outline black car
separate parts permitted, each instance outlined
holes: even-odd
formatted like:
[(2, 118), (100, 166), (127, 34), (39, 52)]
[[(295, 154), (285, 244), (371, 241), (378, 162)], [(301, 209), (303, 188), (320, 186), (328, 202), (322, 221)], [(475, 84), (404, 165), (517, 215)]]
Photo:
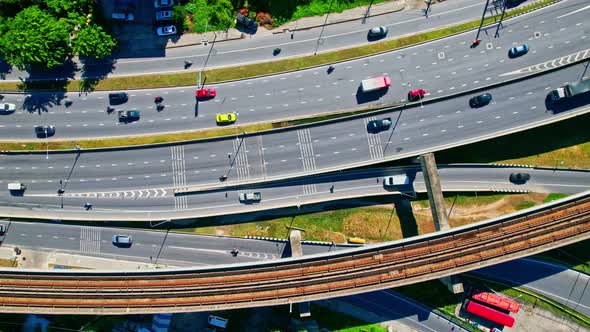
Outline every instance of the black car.
[(241, 24), (242, 25), (248, 29), (255, 30), (258, 28), (258, 24), (253, 20), (250, 19), (246, 16), (242, 14), (238, 13), (236, 19), (237, 23)]
[(388, 130), (392, 124), (392, 122), (391, 118), (382, 118), (384, 119), (373, 120), (368, 122), (367, 127), (367, 129), (371, 132), (381, 131), (384, 130)]
[(473, 108), (481, 107), (486, 105), (490, 103), (492, 99), (492, 95), (488, 93), (487, 93), (473, 97), (469, 100), (469, 105)]
[(110, 93), (109, 96), (109, 100), (110, 104), (120, 104), (124, 103), (128, 101), (128, 94), (123, 92), (119, 92), (115, 93)]
[(527, 182), (530, 178), (530, 175), (527, 173), (511, 173), (509, 178), (510, 182), (514, 183), (515, 184), (523, 184)]
[(39, 125), (41, 126), (36, 126), (34, 127), (35, 133), (39, 138), (45, 138), (51, 136), (53, 136), (55, 133), (55, 127), (50, 125)]
[(379, 26), (381, 27), (375, 27), (369, 30), (368, 35), (369, 38), (377, 38), (384, 37), (387, 35), (388, 31), (387, 27), (383, 26)]

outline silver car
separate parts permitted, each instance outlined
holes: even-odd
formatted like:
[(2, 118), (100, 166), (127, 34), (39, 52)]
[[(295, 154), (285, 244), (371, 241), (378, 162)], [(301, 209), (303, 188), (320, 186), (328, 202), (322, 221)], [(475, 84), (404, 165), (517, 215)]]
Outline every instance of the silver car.
[(173, 35), (177, 33), (177, 28), (173, 25), (168, 25), (170, 26), (166, 26), (157, 28), (157, 32), (158, 36), (164, 36)]
[(112, 243), (116, 246), (123, 246), (130, 247), (132, 244), (132, 237), (128, 235), (115, 234), (112, 238)]

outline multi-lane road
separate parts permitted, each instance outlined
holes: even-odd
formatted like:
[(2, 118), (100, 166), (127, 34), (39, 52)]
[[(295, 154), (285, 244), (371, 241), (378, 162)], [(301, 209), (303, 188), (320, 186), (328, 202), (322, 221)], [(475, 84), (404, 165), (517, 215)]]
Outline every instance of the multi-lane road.
[[(196, 102), (194, 95), (195, 86), (130, 91), (130, 101), (114, 109), (138, 109), (143, 111), (140, 121), (129, 123), (119, 123), (115, 112), (107, 113), (108, 98), (106, 91), (87, 94), (68, 93), (67, 97), (74, 102), (67, 108), (62, 100), (66, 95), (61, 92), (6, 95), (5, 101), (17, 103), (18, 112), (2, 115), (0, 140), (36, 139), (33, 129), (34, 125), (56, 125), (56, 135), (50, 139), (75, 139), (162, 133), (211, 128), (215, 127), (215, 113), (238, 112), (237, 126), (252, 123), (273, 121), (368, 106), (405, 103), (409, 89), (426, 88), (428, 99), (468, 90), (522, 76), (528, 72), (518, 72), (523, 68), (580, 52), (582, 56), (590, 57), (586, 41), (589, 23), (583, 19), (588, 10), (576, 11), (584, 7), (585, 2), (580, 0), (568, 0), (507, 21), (500, 38), (485, 37), (481, 45), (473, 49), (469, 47), (473, 32), (463, 34), (384, 54), (336, 64), (334, 72), (327, 74), (326, 66), (284, 74), (213, 85), (219, 91), (216, 99)], [(386, 74), (392, 78), (392, 86), (385, 95), (359, 93), (361, 79)], [(532, 49), (527, 55), (514, 59), (508, 59), (508, 48), (525, 43)], [(158, 113), (153, 100), (156, 95), (163, 95), (165, 108)], [(574, 55), (561, 64), (574, 60)], [(426, 108), (423, 113), (433, 113)], [(556, 62), (547, 67), (556, 66)]]
[[(185, 267), (191, 266), (253, 262), (290, 257), (291, 253), (289, 244), (285, 241), (269, 241), (229, 237), (209, 236), (160, 231), (150, 231), (139, 229), (126, 229), (106, 227), (79, 226), (56, 223), (42, 223), (12, 222), (0, 221), (7, 226), (7, 232), (0, 240), (3, 246), (16, 247), (56, 253), (60, 253), (148, 263), (156, 263), (170, 266)], [(323, 253), (350, 247), (344, 245), (302, 243), (303, 255)], [(134, 244), (128, 248), (117, 247), (112, 244), (112, 237), (116, 234), (132, 235)], [(240, 252), (236, 257), (231, 254), (232, 248), (237, 248)], [(101, 269), (107, 266), (96, 266)]]
[[(202, 187), (198, 191), (174, 194), (174, 189), (170, 187), (146, 189), (127, 189), (107, 188), (103, 190), (88, 189), (84, 182), (77, 182), (72, 185), (66, 183), (64, 196), (57, 196), (56, 183), (31, 183), (31, 190), (27, 189), (24, 196), (12, 195), (7, 191), (0, 192), (0, 203), (5, 213), (34, 213), (36, 217), (67, 219), (84, 219), (88, 217), (112, 220), (135, 218), (145, 220), (162, 218), (201, 217), (226, 215), (276, 209), (353, 198), (403, 193), (409, 195), (419, 192), (426, 192), (422, 171), (418, 166), (400, 168), (385, 168), (339, 172), (319, 176), (268, 183)], [(590, 189), (590, 176), (584, 171), (490, 166), (484, 165), (440, 166), (439, 172), (443, 191), (484, 192), (494, 191), (515, 192), (542, 192), (577, 193)], [(384, 187), (383, 179), (389, 175), (407, 175), (410, 184)], [(240, 203), (238, 195), (246, 192), (261, 192), (262, 200), (253, 204)], [(510, 173), (528, 173), (532, 177), (526, 184), (514, 184), (509, 181)], [(92, 210), (86, 211), (83, 206), (88, 201), (94, 205)]]

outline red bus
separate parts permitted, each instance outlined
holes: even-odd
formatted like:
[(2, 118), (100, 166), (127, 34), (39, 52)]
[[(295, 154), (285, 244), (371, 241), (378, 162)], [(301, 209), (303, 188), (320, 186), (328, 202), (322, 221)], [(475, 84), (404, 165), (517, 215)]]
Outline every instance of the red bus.
[(500, 309), (516, 313), (520, 310), (520, 304), (517, 302), (501, 296), (499, 296), (493, 293), (487, 292), (476, 292), (472, 295), (472, 299), (476, 300), (483, 303), (496, 307)]
[(513, 317), (473, 301), (467, 300), (467, 304), (466, 308), (467, 312), (468, 312), (486, 319), (504, 326), (511, 327), (514, 325), (514, 319)]

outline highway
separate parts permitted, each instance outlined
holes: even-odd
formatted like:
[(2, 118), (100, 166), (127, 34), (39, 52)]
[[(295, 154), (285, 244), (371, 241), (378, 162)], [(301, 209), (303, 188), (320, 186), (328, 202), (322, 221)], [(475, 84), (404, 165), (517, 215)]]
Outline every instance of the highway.
[[(228, 185), (238, 181), (267, 180), (351, 168), (362, 165), (413, 156), (427, 150), (438, 149), (494, 136), (498, 133), (525, 129), (542, 122), (575, 115), (588, 109), (580, 107), (559, 112), (545, 111), (545, 95), (549, 89), (580, 78), (586, 67), (580, 64), (521, 82), (488, 90), (494, 97), (492, 104), (479, 109), (470, 109), (467, 103), (468, 96), (445, 100), (422, 108), (418, 105), (408, 109), (383, 114), (378, 117), (391, 117), (394, 124), (389, 130), (375, 134), (367, 132), (366, 122), (376, 117), (359, 118), (259, 135), (250, 135), (189, 144), (127, 150), (103, 151), (84, 151), (80, 153), (20, 154), (1, 155), (0, 183), (19, 181), (29, 184), (27, 194), (38, 194), (56, 193), (61, 179), (67, 193), (84, 192), (98, 192), (134, 189), (134, 190), (218, 184), (220, 175), (228, 175)], [(187, 205), (182, 204), (175, 209), (186, 209)]]
[(478, 276), (493, 280), (505, 281), (511, 285), (515, 285), (532, 291), (569, 307), (587, 317), (590, 316), (590, 297), (589, 293), (590, 277), (587, 275), (567, 268), (567, 267), (546, 262), (529, 259), (520, 259), (488, 267), (470, 272)]
[[(282, 49), (280, 58), (313, 54), (317, 45), (318, 53), (367, 43), (367, 31), (374, 26), (384, 25), (390, 29), (387, 38), (394, 38), (404, 35), (460, 22), (480, 18), (484, 4), (477, 0), (456, 0), (432, 5), (428, 20), (424, 17), (419, 9), (410, 10), (367, 18), (365, 25), (359, 20), (326, 26), (322, 34), (322, 42), (318, 44), (321, 27), (295, 31), (292, 39), (289, 33), (270, 34), (266, 33), (256, 34), (244, 39), (216, 43), (207, 62), (207, 68), (240, 65), (250, 63), (271, 61), (278, 58), (272, 55), (272, 50), (278, 46)], [(202, 68), (211, 48), (210, 43), (207, 47), (199, 45), (140, 53), (131, 53), (123, 47), (113, 58), (103, 62), (95, 62), (85, 66), (85, 77), (91, 77), (138, 75), (153, 73), (168, 73), (182, 70), (184, 60), (191, 60), (193, 64), (192, 69)], [(29, 76), (41, 78), (52, 77), (61, 77), (72, 71), (67, 68), (59, 68), (51, 72), (34, 72)], [(6, 73), (6, 81), (18, 81), (20, 77), (28, 77), (29, 73), (12, 68), (12, 72)], [(154, 43), (153, 37), (144, 41), (149, 46)], [(74, 77), (79, 78), (82, 76), (77, 72)], [(524, 1), (523, 6), (532, 1)], [(78, 67), (84, 67), (78, 61)], [(137, 42), (144, 42), (138, 37)]]
[[(581, 51), (585, 57), (590, 57), (590, 51), (585, 40), (589, 23), (583, 19), (586, 9), (575, 13), (587, 3), (582, 0), (569, 0), (507, 21), (500, 38), (485, 37), (479, 48), (469, 49), (472, 32), (392, 52), (337, 64), (333, 73), (326, 73), (327, 66), (284, 74), (212, 85), (218, 92), (216, 99), (196, 102), (194, 95), (195, 86), (129, 91), (129, 102), (115, 107), (115, 112), (107, 113), (108, 92), (96, 92), (85, 94), (55, 92), (55, 93), (6, 94), (5, 102), (17, 103), (17, 112), (1, 115), (0, 140), (36, 140), (33, 130), (34, 125), (56, 125), (56, 134), (49, 139), (78, 139), (103, 137), (153, 134), (212, 128), (216, 128), (215, 115), (221, 113), (238, 112), (238, 120), (234, 126), (289, 119), (321, 113), (342, 111), (349, 109), (406, 102), (408, 90), (419, 88), (427, 89), (427, 99), (464, 91), (522, 76), (528, 73), (519, 69), (564, 57), (570, 58), (560, 64), (570, 62), (577, 57), (571, 55)], [(386, 95), (358, 93), (361, 79), (389, 74), (393, 83)], [(125, 124), (117, 121), (116, 110), (138, 109), (143, 112), (140, 121)], [(509, 48), (526, 42), (532, 49), (526, 56), (509, 60), (507, 53)], [(153, 101), (156, 95), (163, 95), (165, 108), (158, 112)], [(66, 97), (74, 102), (67, 108), (62, 99)], [(556, 62), (547, 68), (556, 66)]]
[[(260, 211), (354, 198), (403, 193), (408, 195), (426, 191), (422, 172), (419, 166), (384, 168), (338, 172), (322, 176), (308, 177), (292, 180), (233, 186), (215, 186), (190, 193), (174, 195), (172, 188), (135, 189), (131, 188), (120, 190), (75, 192), (66, 184), (66, 191), (62, 197), (58, 197), (55, 185), (47, 184), (47, 190), (26, 190), (24, 196), (19, 196), (2, 189), (0, 193), (0, 205), (6, 211), (20, 210), (26, 215), (32, 207), (36, 210), (47, 210), (46, 218), (73, 219), (91, 217), (107, 220), (117, 220), (124, 215), (128, 218), (136, 217), (144, 220), (149, 212), (156, 212), (160, 215), (168, 214), (168, 218), (216, 216)], [(486, 192), (493, 191), (516, 192), (578, 193), (590, 189), (590, 178), (587, 171), (525, 168), (521, 167), (504, 167), (484, 165), (440, 165), (439, 170), (443, 192)], [(383, 178), (395, 174), (407, 175), (411, 183), (407, 185), (388, 187), (383, 186)], [(238, 196), (245, 192), (260, 192), (263, 200), (250, 205), (239, 202)], [(526, 184), (514, 184), (509, 181), (510, 174), (519, 172), (530, 174), (531, 178)], [(83, 204), (90, 201), (93, 205), (93, 210), (85, 211)], [(78, 183), (78, 185), (84, 188), (84, 183)]]
[[(24, 250), (28, 248), (41, 251), (106, 258), (110, 259), (162, 264), (173, 267), (184, 267), (252, 262), (290, 257), (290, 249), (288, 242), (260, 240), (231, 237), (198, 235), (182, 233), (139, 229), (132, 229), (114, 228), (107, 226), (81, 226), (56, 223), (0, 221), (8, 227), (6, 235), (0, 238), (3, 246), (18, 247)], [(302, 247), (304, 255), (324, 253), (351, 247), (346, 245), (313, 244), (303, 242)], [(132, 235), (134, 244), (129, 248), (117, 247), (112, 244), (112, 237), (116, 234)], [(241, 252), (236, 256), (230, 255), (231, 248), (238, 248)], [(97, 269), (102, 269), (107, 267), (101, 266)]]

